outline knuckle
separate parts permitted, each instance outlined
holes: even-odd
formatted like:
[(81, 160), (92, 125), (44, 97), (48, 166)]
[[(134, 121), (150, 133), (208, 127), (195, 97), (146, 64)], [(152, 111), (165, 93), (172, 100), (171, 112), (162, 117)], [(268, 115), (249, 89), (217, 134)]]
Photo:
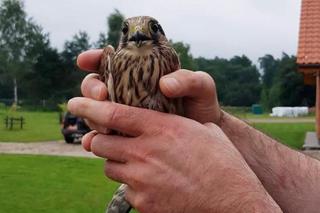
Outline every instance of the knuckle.
[(100, 146), (99, 139), (99, 135), (96, 135), (92, 137), (91, 147), (90, 147), (92, 152), (95, 154), (99, 154)]
[(176, 116), (172, 119), (170, 119), (170, 122), (167, 122), (157, 128), (157, 135), (163, 138), (165, 138), (169, 141), (174, 140), (177, 138), (181, 138), (185, 133), (186, 127), (185, 123), (180, 120), (178, 116)]
[(86, 124), (88, 125), (90, 129), (97, 129), (97, 128), (93, 122), (91, 120), (85, 119)]
[(139, 171), (135, 171), (135, 173), (131, 174), (129, 179), (128, 180), (127, 184), (135, 188), (145, 188), (146, 186), (146, 182), (145, 184), (146, 177), (142, 175), (146, 174), (140, 170)]
[(106, 177), (107, 177), (115, 181), (122, 181), (126, 178), (124, 178), (124, 174), (120, 172), (116, 169), (114, 167), (112, 164), (107, 162), (105, 165), (104, 173)]
[(168, 139), (168, 141), (174, 140), (178, 138), (182, 138), (185, 134), (185, 129), (183, 124), (179, 124), (181, 125), (171, 125), (171, 127), (167, 128), (166, 129), (164, 135), (165, 133), (165, 135)]
[(108, 106), (104, 108), (108, 109), (106, 110), (105, 111), (105, 125), (108, 126), (108, 124), (116, 123), (117, 121), (125, 119), (129, 119), (128, 118), (133, 116), (133, 112), (132, 114), (129, 109), (128, 110), (126, 106), (123, 107), (114, 103), (108, 103)]
[(197, 82), (201, 83), (202, 88), (208, 88), (208, 86), (211, 87), (213, 87), (214, 90), (216, 87), (214, 79), (207, 73), (202, 71), (198, 71), (196, 72), (195, 72), (198, 77), (200, 80)]
[(138, 195), (133, 198), (135, 199), (132, 199), (132, 203), (131, 203), (138, 211), (143, 212), (147, 212), (147, 209), (145, 203), (146, 205), (146, 198), (145, 200), (144, 196), (140, 195)]
[(163, 125), (160, 125), (151, 132), (152, 136), (157, 137), (162, 139), (166, 138), (166, 139), (170, 140), (176, 137), (176, 135), (180, 132), (181, 128), (176, 122), (172, 121), (171, 123), (167, 123)]
[(150, 150), (152, 149), (147, 148), (147, 146), (140, 146), (142, 147), (135, 152), (133, 153), (132, 151), (131, 155), (134, 159), (140, 162), (146, 162), (150, 160), (150, 159), (154, 157), (154, 151)]
[(215, 124), (211, 122), (209, 123), (204, 124), (207, 130), (206, 132), (205, 130), (203, 134), (205, 135), (207, 133), (212, 136), (213, 135), (224, 135), (223, 131), (220, 128), (220, 127)]
[(113, 180), (121, 182), (127, 182), (128, 178), (125, 172), (120, 171), (115, 165), (115, 163), (111, 162), (108, 160), (107, 160), (104, 167), (104, 172), (105, 176), (106, 176)]
[(219, 127), (215, 124), (211, 122), (207, 122), (209, 123), (206, 123), (203, 125), (210, 129), (219, 129)]
[(126, 162), (126, 159), (130, 159), (132, 155), (131, 152), (132, 151), (126, 151), (126, 149), (120, 148), (122, 150), (118, 150), (118, 157), (119, 161), (124, 162)]
[(115, 106), (115, 105), (111, 103), (109, 108), (110, 109), (105, 108), (107, 109), (105, 112), (105, 120), (107, 126), (109, 123), (113, 123), (118, 120), (120, 116), (121, 110), (117, 109), (119, 108)]
[(114, 173), (113, 167), (109, 165), (111, 164), (107, 161), (106, 162), (104, 168), (104, 172), (105, 176), (109, 177), (110, 175)]
[(199, 77), (196, 75), (191, 75), (188, 80), (188, 84), (191, 90), (197, 90), (202, 87), (202, 81), (200, 81)]

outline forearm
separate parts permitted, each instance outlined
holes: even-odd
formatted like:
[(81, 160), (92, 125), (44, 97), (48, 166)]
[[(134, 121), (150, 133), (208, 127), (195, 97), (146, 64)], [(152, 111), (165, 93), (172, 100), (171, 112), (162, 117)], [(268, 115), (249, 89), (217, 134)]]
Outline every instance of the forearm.
[(320, 163), (315, 159), (308, 157), (303, 154), (293, 150), (279, 143), (257, 130), (251, 127), (244, 122), (224, 112), (221, 121), (221, 127), (224, 132), (234, 144), (243, 156), (251, 168), (256, 174), (268, 192), (280, 206), (284, 212), (311, 212), (320, 207), (319, 198), (320, 200), (320, 185), (319, 181), (320, 173)]

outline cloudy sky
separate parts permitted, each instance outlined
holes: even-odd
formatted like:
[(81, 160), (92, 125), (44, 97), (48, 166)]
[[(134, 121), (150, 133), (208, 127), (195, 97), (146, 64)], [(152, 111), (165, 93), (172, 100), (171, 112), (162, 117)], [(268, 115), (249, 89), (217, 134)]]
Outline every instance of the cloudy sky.
[(298, 41), (298, 30), (300, 11), (300, 0), (160, 0), (156, 1), (148, 0), (25, 0), (25, 8), (28, 14), (49, 33), (53, 46), (61, 49), (65, 40), (69, 39), (80, 30), (84, 30), (88, 32), (92, 41), (97, 40), (98, 33), (106, 30), (106, 17), (117, 8), (127, 17), (142, 15), (147, 15), (155, 17), (161, 23), (168, 37), (176, 41), (182, 41), (191, 45), (191, 51), (194, 56), (202, 56), (210, 58), (215, 56), (229, 58), (235, 55), (247, 55), (254, 60), (268, 53), (280, 57), (282, 52), (295, 55)]

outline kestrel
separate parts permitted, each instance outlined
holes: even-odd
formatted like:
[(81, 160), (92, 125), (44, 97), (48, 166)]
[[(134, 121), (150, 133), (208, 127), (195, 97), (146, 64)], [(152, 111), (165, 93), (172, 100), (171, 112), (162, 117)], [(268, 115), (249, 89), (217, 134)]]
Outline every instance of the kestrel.
[[(126, 19), (123, 24), (122, 33), (119, 45), (116, 51), (109, 45), (104, 49), (99, 69), (99, 73), (106, 84), (108, 89), (108, 98), (110, 101), (137, 107), (140, 107), (163, 112), (183, 115), (182, 99), (173, 99), (165, 97), (161, 92), (159, 86), (159, 81), (162, 76), (180, 69), (180, 65), (179, 58), (176, 52), (170, 45), (161, 26), (157, 20), (148, 16), (139, 16)], [(125, 213), (130, 211), (131, 207), (124, 197), (126, 185), (122, 184), (116, 192), (107, 208), (107, 213)]]

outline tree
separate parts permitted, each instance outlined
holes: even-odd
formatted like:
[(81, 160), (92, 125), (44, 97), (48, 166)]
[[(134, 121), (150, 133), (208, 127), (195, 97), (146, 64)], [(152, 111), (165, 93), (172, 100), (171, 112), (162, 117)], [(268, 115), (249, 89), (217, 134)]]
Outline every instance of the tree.
[[(259, 63), (262, 70), (262, 84), (261, 101), (262, 105), (267, 109), (269, 109), (278, 104), (278, 99), (273, 95), (280, 90), (277, 86), (272, 89), (271, 88), (274, 84), (274, 80), (276, 75), (279, 64), (279, 60), (275, 59), (272, 55), (268, 54), (264, 56), (259, 58)], [(272, 95), (269, 94), (271, 93)]]
[[(100, 32), (98, 40), (92, 45), (96, 48), (103, 48), (107, 45), (111, 45), (115, 48), (117, 48), (122, 31), (122, 24), (125, 18), (124, 17), (120, 12), (120, 11), (116, 9), (116, 10), (107, 17), (107, 30), (104, 32)], [(108, 33), (104, 33), (107, 32), (108, 30)]]
[(260, 67), (262, 70), (263, 71), (262, 80), (263, 85), (268, 89), (272, 86), (273, 82), (276, 72), (277, 68), (279, 64), (279, 61), (275, 59), (272, 55), (268, 54), (264, 56), (259, 58), (259, 61)]
[(80, 31), (80, 32), (74, 35), (71, 41), (66, 41), (64, 45), (64, 49), (61, 55), (65, 72), (65, 74), (61, 80), (64, 82), (65, 86), (65, 95), (67, 99), (71, 98), (71, 97), (80, 95), (80, 84), (82, 79), (85, 75), (85, 72), (81, 73), (76, 63), (77, 56), (82, 52), (91, 48), (90, 40), (88, 34), (84, 31)]
[(186, 44), (185, 44), (182, 42), (175, 42), (169, 41), (171, 42), (174, 49), (175, 49), (179, 56), (182, 68), (192, 70), (194, 70), (195, 66), (192, 55), (191, 56), (190, 49), (190, 45)]
[(27, 73), (24, 77), (24, 82), (23, 80), (22, 86), (26, 92), (21, 94), (23, 97), (33, 101), (40, 102), (40, 100), (50, 100), (55, 102), (61, 102), (65, 100), (64, 90), (66, 86), (63, 80), (68, 74), (63, 66), (62, 60), (57, 50), (51, 47), (50, 44), (49, 39), (47, 39), (43, 46), (37, 50), (40, 55), (37, 61), (34, 65), (32, 71)]
[(303, 78), (302, 74), (298, 72), (296, 61), (296, 57), (294, 56), (290, 56), (284, 53), (280, 61), (278, 71), (278, 75), (276, 80), (280, 90), (279, 93), (279, 102), (281, 105), (288, 106), (299, 106), (303, 104), (305, 98), (304, 95), (304, 85)]
[(250, 106), (255, 103), (258, 103), (260, 99), (260, 95), (261, 87), (259, 77), (260, 79), (260, 75), (256, 66), (254, 66), (249, 58), (245, 56), (236, 56), (229, 60), (216, 57), (215, 59), (206, 59), (202, 57), (195, 59), (195, 63), (198, 70), (203, 70), (210, 74), (215, 80), (217, 88), (219, 101), (220, 101), (222, 105), (237, 106)]
[(114, 13), (113, 13), (107, 18), (108, 26), (107, 43), (111, 45), (116, 48), (118, 46), (120, 37), (121, 36), (122, 24), (125, 18), (124, 17), (119, 11), (119, 10), (116, 9)]
[[(264, 71), (263, 78), (263, 89), (261, 97), (261, 101), (265, 107), (270, 109), (275, 106), (297, 106), (309, 104), (314, 100), (314, 96), (312, 88), (304, 86), (302, 74), (298, 72), (295, 56), (290, 56), (283, 52), (282, 58), (278, 59), (273, 58), (270, 54), (263, 57), (259, 60), (261, 66)], [(311, 94), (307, 94), (311, 92)]]
[(100, 33), (99, 36), (98, 41), (93, 44), (94, 47), (99, 49), (103, 48), (108, 44), (108, 40), (106, 34), (104, 33)]
[(244, 56), (236, 56), (229, 60), (229, 64), (226, 68), (225, 75), (226, 75), (225, 79), (227, 79), (225, 83), (225, 88), (226, 88), (223, 101), (224, 105), (237, 106), (250, 106), (255, 103), (258, 103), (260, 99), (260, 94), (261, 90), (260, 79), (259, 81), (260, 76), (259, 72), (256, 66), (252, 64), (251, 60), (247, 57), (243, 55)]
[(26, 72), (30, 71), (38, 56), (39, 56), (36, 50), (38, 45), (43, 41), (44, 37), (41, 27), (35, 24), (31, 19), (27, 19), (23, 4), (20, 0), (2, 0), (0, 7), (0, 55), (2, 58), (2, 75), (4, 75), (13, 82), (14, 102), (18, 103), (18, 85)]

